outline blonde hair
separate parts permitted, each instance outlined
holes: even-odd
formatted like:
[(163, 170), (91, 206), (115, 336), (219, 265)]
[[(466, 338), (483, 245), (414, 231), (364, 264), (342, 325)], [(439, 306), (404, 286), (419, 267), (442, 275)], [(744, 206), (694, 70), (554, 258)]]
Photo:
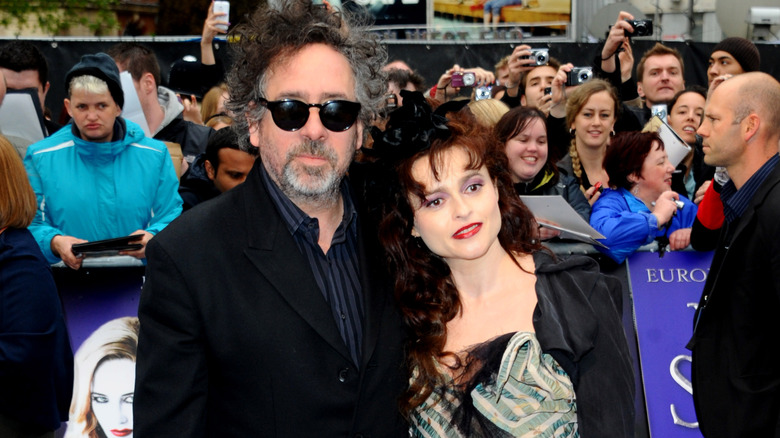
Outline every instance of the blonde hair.
[(511, 55), (506, 55), (497, 62), (494, 67), (496, 72), (497, 71), (503, 68), (507, 68)]
[(0, 228), (27, 228), (34, 219), (37, 207), (36, 196), (29, 182), (28, 177), (22, 161), (13, 145), (4, 137), (0, 135)]
[(488, 128), (493, 128), (501, 118), (505, 114), (511, 109), (503, 102), (497, 99), (484, 99), (477, 101), (470, 101), (467, 105), (479, 124)]
[(69, 416), (69, 422), (65, 438), (85, 437), (92, 438), (101, 438), (98, 432), (98, 423), (92, 409), (92, 384), (95, 371), (104, 362), (114, 359), (128, 359), (135, 362), (137, 352), (139, 321), (137, 317), (122, 317), (107, 322), (94, 331), (83, 343), (79, 348), (74, 357), (75, 369), (73, 395)]
[(203, 97), (201, 104), (201, 119), (206, 121), (211, 117), (219, 112), (218, 107), (219, 100), (222, 95), (227, 93), (228, 89), (225, 83), (220, 83), (220, 84), (211, 88)]
[(206, 121), (205, 126), (218, 130), (217, 125), (222, 124), (227, 126), (222, 126), (222, 128), (231, 126), (233, 122), (232, 118), (226, 115), (222, 114), (218, 114), (213, 116)]
[[(597, 93), (606, 91), (612, 99), (614, 104), (613, 109), (614, 118), (617, 120), (620, 108), (617, 92), (613, 86), (607, 81), (600, 79), (594, 79), (578, 87), (571, 93), (566, 102), (566, 123), (568, 127), (571, 127), (576, 117), (592, 96)], [(576, 147), (576, 136), (572, 136), (569, 148), (569, 154), (571, 158), (573, 173), (582, 186), (582, 167)]]
[(94, 94), (102, 94), (110, 91), (107, 82), (97, 77), (90, 75), (83, 75), (72, 78), (68, 90), (68, 98), (71, 98), (74, 91), (77, 90), (82, 90)]

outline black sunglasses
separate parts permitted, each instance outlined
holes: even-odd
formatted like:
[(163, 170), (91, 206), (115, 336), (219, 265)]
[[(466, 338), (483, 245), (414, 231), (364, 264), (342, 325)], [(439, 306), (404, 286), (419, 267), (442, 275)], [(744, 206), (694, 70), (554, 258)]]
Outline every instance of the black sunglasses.
[(277, 101), (269, 101), (260, 97), (260, 104), (268, 108), (271, 113), (274, 123), (280, 128), (286, 131), (295, 131), (303, 127), (306, 123), (310, 113), (309, 108), (314, 107), (319, 108), (319, 115), (322, 125), (330, 131), (339, 132), (346, 131), (355, 123), (361, 108), (360, 103), (343, 100), (334, 100), (319, 104), (313, 104), (291, 99), (285, 99)]

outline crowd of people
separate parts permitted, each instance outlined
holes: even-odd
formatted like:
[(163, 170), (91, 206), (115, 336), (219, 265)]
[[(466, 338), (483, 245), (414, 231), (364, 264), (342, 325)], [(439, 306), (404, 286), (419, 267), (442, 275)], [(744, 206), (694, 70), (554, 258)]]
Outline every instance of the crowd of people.
[[(390, 62), (377, 37), (355, 17), (307, 0), (262, 6), (232, 29), (234, 63), (223, 77), (211, 46), (228, 21), (211, 7), (204, 25), (200, 60), (173, 67), (165, 87), (153, 49), (137, 43), (118, 43), (104, 53), (86, 54), (64, 75), (66, 125), (40, 119), (41, 141), (0, 135), (0, 385), (0, 436), (50, 436), (70, 415), (70, 436), (328, 436), (585, 436), (634, 437), (636, 376), (622, 319), (624, 294), (618, 281), (601, 274), (593, 257), (555, 255), (545, 244), (563, 240), (560, 223), (531, 213), (520, 196), (562, 196), (576, 216), (605, 237), (596, 248), (618, 264), (655, 240), (661, 253), (692, 247), (716, 252), (694, 320), (692, 386), (699, 426), (706, 437), (779, 436), (780, 378), (771, 359), (780, 346), (770, 326), (779, 301), (776, 198), (780, 174), (780, 82), (763, 72), (757, 46), (741, 37), (726, 38), (711, 51), (707, 84), (684, 84), (684, 62), (678, 51), (658, 43), (634, 63), (629, 13), (621, 11), (589, 73), (584, 76), (571, 63), (542, 56), (524, 43), (490, 69), (452, 65), (432, 87), (401, 59)], [(76, 353), (76, 368), (49, 264), (80, 270), (85, 256), (75, 245), (133, 235), (137, 246), (118, 253), (143, 260), (147, 268), (137, 317), (112, 320), (89, 337)], [(41, 115), (50, 85), (46, 60), (34, 45), (16, 40), (0, 46), (0, 105), (6, 92), (28, 91)], [(690, 150), (672, 163), (672, 144), (660, 134), (668, 129)], [(182, 69), (203, 79), (189, 87), (174, 76)], [(132, 119), (122, 111), (130, 100), (142, 110)]]

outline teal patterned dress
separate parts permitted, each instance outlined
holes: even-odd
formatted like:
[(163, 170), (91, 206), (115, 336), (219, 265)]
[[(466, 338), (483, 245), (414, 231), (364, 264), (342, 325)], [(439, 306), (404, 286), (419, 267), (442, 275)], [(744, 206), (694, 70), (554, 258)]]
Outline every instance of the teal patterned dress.
[[(472, 376), (467, 383), (456, 386), (450, 377), (446, 385), (434, 391), (412, 414), (411, 436), (423, 438), (458, 437), (547, 437), (564, 438), (579, 437), (576, 400), (573, 385), (567, 374), (551, 356), (542, 352), (535, 334), (526, 332), (505, 335), (475, 347), (468, 352), (466, 375)], [(476, 365), (479, 369), (468, 369)]]

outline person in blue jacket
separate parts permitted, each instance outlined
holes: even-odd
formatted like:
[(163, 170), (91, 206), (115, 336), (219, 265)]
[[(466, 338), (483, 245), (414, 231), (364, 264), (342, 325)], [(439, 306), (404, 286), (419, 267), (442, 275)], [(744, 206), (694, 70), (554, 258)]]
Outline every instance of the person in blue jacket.
[(146, 137), (139, 126), (120, 117), (124, 100), (118, 70), (112, 58), (103, 53), (84, 56), (66, 75), (67, 96), (65, 107), (73, 121), (52, 136), (30, 146), (25, 157), (24, 163), (38, 202), (38, 212), (29, 228), (50, 264), (61, 260), (72, 269), (80, 269), (82, 259), (71, 251), (73, 244), (142, 233), (142, 249), (122, 252), (140, 259), (145, 257), (145, 246), (150, 239), (181, 213), (181, 199), (178, 194), (178, 180), (168, 150), (164, 143)]
[(689, 245), (691, 229), (698, 208), (689, 200), (671, 189), (672, 175), (675, 169), (669, 160), (662, 141), (656, 133), (622, 132), (613, 137), (604, 159), (603, 166), (609, 177), (610, 188), (605, 189), (592, 208), (590, 224), (607, 238), (601, 241), (608, 249), (596, 247), (620, 264), (641, 246), (658, 239), (660, 245), (668, 245), (671, 250), (683, 249)]

